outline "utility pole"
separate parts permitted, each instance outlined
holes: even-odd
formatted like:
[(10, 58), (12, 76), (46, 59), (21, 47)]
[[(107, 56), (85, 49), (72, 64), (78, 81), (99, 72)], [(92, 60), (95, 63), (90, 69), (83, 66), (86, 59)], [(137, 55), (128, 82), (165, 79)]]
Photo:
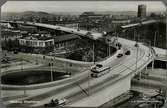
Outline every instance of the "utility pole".
[(156, 45), (156, 43), (157, 31), (155, 31), (154, 40), (154, 48)]
[(111, 53), (110, 48), (110, 41), (109, 44), (109, 57), (110, 55), (110, 51)]
[(116, 33), (117, 42), (118, 44), (118, 33)]
[(88, 96), (90, 96), (90, 75), (88, 71)]
[(116, 47), (118, 51), (118, 37), (117, 32), (115, 32), (116, 40)]
[(93, 39), (93, 61), (95, 65), (95, 43)]
[[(21, 64), (21, 73), (23, 73), (23, 58), (21, 56), (21, 61), (22, 59)], [(25, 85), (27, 84), (24, 84), (24, 90), (23, 91), (25, 97), (26, 94)], [(23, 81), (23, 83), (24, 83), (24, 82)], [(26, 82), (25, 81), (25, 83), (26, 83)]]
[(37, 54), (36, 55), (36, 65), (38, 65), (38, 61)]
[(134, 39), (132, 40), (136, 41), (136, 38), (135, 40), (136, 36), (136, 29), (134, 27)]
[[(135, 48), (137, 48), (136, 51), (137, 49), (136, 54), (136, 72), (138, 72), (137, 66), (138, 58), (138, 46)], [(138, 41), (136, 39), (136, 44), (138, 44)], [(140, 73), (140, 78), (141, 76), (141, 71)], [(137, 35), (137, 37), (138, 37), (138, 36)]]
[[(95, 66), (95, 41), (93, 39), (93, 47), (92, 45), (93, 49), (92, 47), (93, 51), (93, 62)], [(90, 94), (90, 73), (88, 71), (88, 97)]]
[(107, 39), (108, 45), (108, 54), (110, 57), (110, 51), (111, 53), (110, 46), (110, 39)]
[(51, 83), (53, 80), (53, 72), (52, 68), (53, 64), (52, 61), (50, 65), (51, 69)]
[[(154, 48), (156, 44), (157, 31), (155, 31), (154, 40)], [(152, 62), (152, 72), (154, 68), (154, 59)], [(150, 47), (151, 49), (151, 46)]]
[[(93, 49), (92, 47), (93, 53), (93, 62), (95, 66), (95, 41), (93, 39), (93, 47), (92, 45)], [(90, 73), (88, 71), (88, 97), (90, 94)]]

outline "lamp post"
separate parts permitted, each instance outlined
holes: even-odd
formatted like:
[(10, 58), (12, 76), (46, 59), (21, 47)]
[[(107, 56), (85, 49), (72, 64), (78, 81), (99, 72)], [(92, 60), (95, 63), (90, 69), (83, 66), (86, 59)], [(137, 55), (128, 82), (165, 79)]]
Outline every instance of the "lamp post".
[(132, 40), (136, 41), (136, 29), (134, 27), (134, 39)]
[[(23, 73), (23, 58), (21, 56), (21, 61), (22, 59), (21, 64), (21, 73)], [(25, 85), (27, 84), (24, 84), (24, 90), (23, 91), (25, 97), (26, 94)], [(23, 81), (23, 83), (24, 83), (24, 82)], [(25, 81), (25, 83), (26, 83), (26, 82)]]
[(38, 65), (38, 61), (37, 54), (36, 55), (36, 65)]
[(156, 43), (157, 31), (155, 31), (154, 40), (154, 48), (156, 45)]
[(95, 65), (95, 43), (93, 39), (93, 61)]
[(53, 80), (53, 73), (52, 66), (53, 68), (53, 63), (50, 64), (51, 70), (51, 83)]
[(111, 53), (110, 46), (110, 39), (107, 39), (108, 47), (108, 54), (110, 57), (110, 51)]

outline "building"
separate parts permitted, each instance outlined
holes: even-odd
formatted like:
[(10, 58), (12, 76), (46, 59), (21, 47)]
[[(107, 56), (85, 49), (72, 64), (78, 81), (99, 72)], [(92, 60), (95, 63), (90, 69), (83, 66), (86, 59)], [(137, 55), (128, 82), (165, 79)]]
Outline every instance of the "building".
[(65, 34), (67, 35), (55, 36), (54, 40), (55, 50), (60, 49), (68, 49), (73, 47), (77, 44), (74, 44), (78, 41), (79, 37), (79, 36), (72, 34)]
[(38, 31), (37, 28), (38, 27), (30, 26), (20, 25), (19, 28), (21, 31), (26, 31), (30, 33), (36, 33)]
[(79, 17), (81, 19), (89, 18), (94, 19), (99, 19), (103, 18), (107, 16), (108, 16), (110, 15), (97, 14), (96, 14), (93, 12), (86, 12), (82, 13)]
[(19, 44), (24, 46), (33, 47), (41, 47), (45, 48), (46, 47), (53, 46), (54, 44), (54, 39), (49, 39), (39, 40), (33, 37), (26, 37), (28, 38), (20, 39), (19, 40)]
[(1, 34), (1, 46), (3, 50), (13, 51), (17, 49), (18, 49), (18, 39), (22, 37), (22, 33), (21, 35), (20, 30), (16, 30), (6, 29), (2, 29)]
[(82, 27), (80, 28), (90, 30), (94, 28), (99, 28), (103, 25), (105, 25), (101, 23), (103, 22), (107, 19), (109, 19), (110, 15), (106, 14), (97, 14), (93, 12), (86, 12), (82, 13), (79, 17), (80, 23), (79, 22), (79, 27)]
[(22, 37), (20, 30), (13, 30), (7, 29), (3, 29), (1, 32), (2, 36), (1, 37), (1, 41), (7, 41), (12, 40), (12, 41), (17, 39), (21, 37)]
[(141, 4), (143, 5), (138, 5), (138, 15), (136, 16), (141, 17), (143, 17), (141, 18), (146, 17), (146, 5)]
[(53, 51), (54, 47), (54, 39), (48, 34), (49, 35), (44, 34), (46, 35), (42, 34), (30, 34), (29, 36), (20, 38), (18, 41), (19, 41), (19, 46), (20, 44), (21, 51), (25, 52), (38, 53), (47, 53), (51, 51)]

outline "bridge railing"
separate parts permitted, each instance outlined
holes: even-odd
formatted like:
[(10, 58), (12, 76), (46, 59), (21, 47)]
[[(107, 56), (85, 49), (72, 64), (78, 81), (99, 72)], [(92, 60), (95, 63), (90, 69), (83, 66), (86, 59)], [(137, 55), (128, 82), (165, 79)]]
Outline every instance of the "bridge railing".
[(143, 68), (144, 67), (145, 67), (152, 61), (156, 58), (156, 54), (155, 50), (151, 47), (151, 45), (146, 42), (142, 42), (142, 45), (148, 48), (149, 52), (149, 57), (144, 64), (139, 67), (138, 67), (131, 73), (136, 73), (133, 75), (135, 75), (140, 72)]

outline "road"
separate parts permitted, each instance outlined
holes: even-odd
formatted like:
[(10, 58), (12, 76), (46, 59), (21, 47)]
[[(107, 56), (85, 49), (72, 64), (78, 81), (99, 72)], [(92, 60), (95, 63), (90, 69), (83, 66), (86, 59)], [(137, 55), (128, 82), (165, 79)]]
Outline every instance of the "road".
[(66, 32), (75, 34), (85, 38), (90, 38), (88, 39), (96, 40), (103, 37), (103, 34), (101, 33), (93, 32), (92, 31), (90, 36), (90, 34), (88, 35), (87, 36), (88, 32), (89, 31), (83, 30), (79, 30), (71, 28), (59, 26), (58, 25), (54, 25), (39, 23), (30, 22), (16, 21), (17, 22), (11, 21), (1, 21), (3, 24), (3, 22), (6, 23), (10, 23), (21, 24), (25, 25), (36, 26), (46, 28), (57, 30), (64, 31)]
[[(111, 69), (109, 73), (98, 78), (91, 78), (89, 77), (89, 81), (87, 76), (90, 76), (90, 72), (89, 70), (85, 71), (81, 78), (79, 76), (77, 81), (75, 80), (74, 80), (67, 85), (63, 87), (49, 91), (45, 93), (23, 99), (21, 100), (36, 101), (41, 101), (35, 104), (29, 104), (27, 105), (29, 106), (40, 106), (44, 104), (44, 103), (48, 103), (52, 98), (61, 98), (65, 97), (68, 101), (67, 106), (82, 106), (86, 105), (90, 106), (94, 106), (94, 103), (99, 102), (95, 105), (98, 106), (102, 104), (103, 104), (104, 100), (106, 100), (105, 96), (102, 95), (102, 93), (107, 93), (104, 95), (108, 96), (110, 92), (105, 92), (109, 90), (106, 88), (112, 87), (112, 84), (117, 82), (119, 79), (123, 78), (128, 75), (131, 74), (137, 73), (136, 69), (143, 69), (147, 63), (151, 61), (154, 57), (154, 55), (150, 52), (152, 52), (149, 48), (141, 44), (139, 45), (139, 49), (138, 47), (134, 47), (135, 42), (130, 41), (125, 39), (119, 38), (120, 43), (123, 44), (124, 48), (129, 49), (130, 49), (131, 53), (131, 55), (122, 57), (123, 58), (117, 58), (115, 57), (111, 59), (109, 58), (101, 63), (111, 67)], [(15, 22), (17, 23), (30, 25), (59, 30), (65, 31), (71, 33), (77, 34), (91, 39), (96, 40), (102, 37), (102, 33), (91, 33), (91, 35), (87, 35), (88, 31), (80, 30), (73, 29), (64, 27), (45, 24), (37, 23), (25, 22), (27, 23), (21, 22)], [(39, 58), (39, 62), (48, 64), (48, 63), (52, 61), (45, 61)], [(101, 101), (96, 100), (101, 98)], [(12, 107), (13, 104), (8, 105)], [(22, 104), (20, 105), (26, 105), (28, 104)]]
[[(70, 84), (60, 88), (49, 91), (40, 95), (29, 97), (24, 99), (24, 100), (33, 101), (39, 101), (38, 103), (34, 104), (22, 104), (20, 105), (31, 106), (41, 106), (46, 103), (47, 103), (53, 98), (63, 98), (63, 97), (67, 98), (68, 101), (67, 106), (85, 106), (83, 105), (93, 106), (95, 102), (96, 104), (97, 99), (101, 99), (98, 97), (102, 97), (104, 96), (100, 94), (105, 92), (103, 91), (108, 91), (107, 88), (111, 87), (112, 84), (117, 82), (122, 77), (134, 72), (136, 68), (136, 61), (137, 59), (137, 68), (142, 67), (148, 60), (152, 58), (152, 57), (150, 54), (150, 50), (146, 47), (142, 45), (139, 45), (139, 48), (134, 47), (134, 43), (136, 42), (129, 42), (128, 40), (120, 39), (120, 42), (123, 43), (123, 46), (131, 50), (131, 55), (127, 56), (126, 55), (121, 58), (115, 58), (114, 61), (108, 62), (108, 65), (112, 67), (110, 73), (104, 75), (104, 76), (97, 78), (90, 78), (90, 76), (88, 81), (88, 76), (90, 75), (90, 71), (89, 70), (83, 73), (86, 73), (80, 77), (77, 81), (75, 80), (70, 83)], [(97, 106), (103, 104), (102, 100), (100, 103), (100, 100), (98, 104), (97, 102)], [(14, 106), (17, 104), (9, 104), (9, 106)], [(109, 92), (106, 92), (106, 94), (107, 96)], [(136, 60), (136, 56), (137, 54), (138, 56)], [(128, 43), (126, 42), (127, 40), (128, 42)], [(89, 88), (88, 86), (89, 83)], [(88, 95), (89, 93), (89, 97)]]

